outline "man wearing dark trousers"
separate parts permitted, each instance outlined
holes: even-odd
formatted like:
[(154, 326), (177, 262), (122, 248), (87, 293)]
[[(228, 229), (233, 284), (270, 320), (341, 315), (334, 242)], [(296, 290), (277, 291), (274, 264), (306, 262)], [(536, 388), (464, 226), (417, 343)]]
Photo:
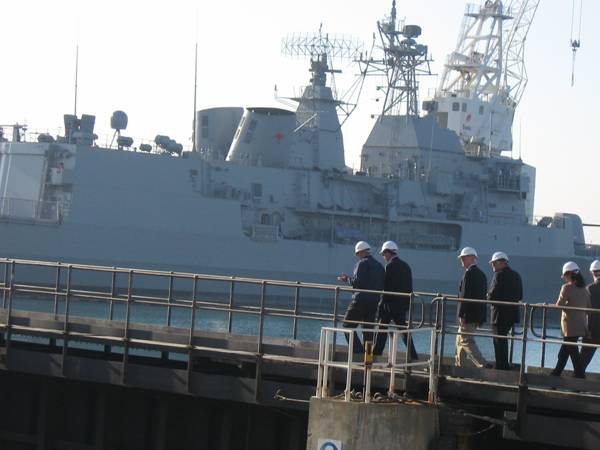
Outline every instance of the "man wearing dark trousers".
[[(456, 339), (455, 366), (482, 368), (486, 366), (486, 362), (480, 351), (472, 334), (476, 332), (478, 327), (486, 321), (486, 307), (485, 303), (467, 302), (458, 302), (458, 329)], [(471, 247), (464, 247), (458, 256), (465, 271), (459, 287), (459, 298), (485, 300), (487, 292), (487, 280), (485, 275), (476, 265), (478, 255), (475, 249)]]
[[(398, 248), (396, 243), (392, 241), (387, 241), (382, 245), (381, 254), (386, 262), (384, 290), (387, 292), (394, 292), (410, 294), (413, 290), (412, 285), (412, 274), (410, 266), (404, 261), (397, 256)], [(410, 296), (397, 296), (384, 294), (379, 304), (378, 311), (378, 317), (379, 329), (374, 350), (374, 355), (381, 355), (385, 346), (387, 335), (385, 331), (387, 329), (386, 325), (393, 321), (395, 325), (406, 325), (406, 313), (409, 308), (410, 300)], [(418, 358), (412, 338), (409, 343), (408, 334), (402, 334), (402, 338), (410, 353), (411, 360), (417, 360)]]
[[(384, 285), (385, 272), (383, 266), (370, 255), (370, 245), (364, 241), (359, 241), (355, 247), (355, 254), (358, 259), (352, 277), (345, 274), (338, 276), (338, 280), (349, 284), (355, 289), (383, 291)], [(378, 303), (380, 295), (360, 292), (355, 292), (345, 315), (343, 326), (346, 328), (356, 328), (358, 324), (352, 322), (365, 322), (370, 324), (362, 326), (364, 328), (373, 328), (376, 317)], [(353, 353), (364, 353), (364, 348), (356, 333), (354, 331), (354, 340)], [(373, 341), (373, 331), (363, 331), (363, 341)], [(347, 341), (349, 335), (345, 334)]]
[[(517, 302), (521, 301), (523, 296), (522, 281), (520, 275), (509, 267), (508, 262), (508, 256), (503, 252), (495, 252), (490, 261), (494, 274), (487, 296), (488, 300), (494, 300), (506, 302)], [(493, 304), (491, 307), (491, 322), (493, 334), (499, 336), (507, 336), (509, 331), (519, 320), (519, 309), (515, 306)], [(493, 340), (495, 355), (495, 364), (494, 368), (500, 370), (510, 370), (508, 358), (508, 339), (494, 336)]]
[[(590, 267), (590, 271), (594, 282), (587, 286), (588, 291), (590, 295), (591, 305), (592, 308), (600, 310), (600, 259), (592, 262)], [(600, 344), (600, 311), (599, 312), (589, 313), (588, 316), (588, 336), (584, 337), (583, 343)], [(596, 348), (592, 347), (582, 347), (581, 352), (581, 359), (584, 370), (586, 369), (595, 354)]]

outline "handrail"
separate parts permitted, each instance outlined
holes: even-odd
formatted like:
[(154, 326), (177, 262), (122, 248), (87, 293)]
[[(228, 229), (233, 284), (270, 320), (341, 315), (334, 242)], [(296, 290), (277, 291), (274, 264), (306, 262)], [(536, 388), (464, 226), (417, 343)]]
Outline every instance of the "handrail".
[[(555, 311), (582, 311), (591, 314), (600, 314), (598, 309), (548, 304), (460, 298), (454, 295), (432, 294), (422, 292), (402, 293), (355, 289), (346, 286), (164, 271), (120, 268), (0, 258), (0, 265), (4, 264), (4, 270), (0, 270), (0, 290), (6, 318), (0, 326), (5, 330), (7, 352), (16, 334), (26, 334), (27, 326), (13, 320), (17, 316), (14, 312), (18, 296), (45, 297), (58, 328), (36, 329), (49, 337), (52, 346), (56, 346), (56, 338), (62, 341), (62, 371), (69, 352), (69, 342), (99, 338), (108, 350), (113, 346), (123, 346), (123, 382), (126, 382), (126, 369), (131, 348), (141, 344), (132, 331), (134, 308), (140, 304), (166, 311), (165, 326), (181, 327), (181, 316), (185, 322), (186, 343), (160, 343), (163, 355), (168, 358), (168, 352), (188, 354), (188, 387), (194, 354), (199, 348), (194, 340), (204, 313), (215, 312), (224, 314), (223, 327), (228, 334), (234, 332), (233, 317), (244, 315), (256, 318), (256, 333), (251, 354), (256, 360), (255, 395), (258, 399), (263, 358), (282, 357), (276, 354), (269, 355), (270, 346), (265, 346), (269, 317), (288, 319), (291, 339), (298, 339), (301, 323), (321, 323), (320, 357), (307, 362), (319, 367), (321, 396), (329, 387), (332, 370), (347, 370), (347, 383), (352, 380), (352, 372), (365, 369), (365, 364), (355, 361), (352, 351), (344, 363), (334, 359), (345, 350), (353, 348), (354, 328), (340, 328), (340, 324), (361, 326), (364, 330), (378, 332), (378, 322), (342, 320), (342, 295), (357, 292), (408, 298), (408, 319), (406, 324), (386, 324), (386, 333), (390, 336), (386, 362), (369, 364), (368, 371), (389, 375), (388, 389), (390, 393), (395, 391), (395, 378), (401, 371), (406, 377), (414, 371), (420, 377), (429, 377), (429, 398), (435, 402), (439, 379), (449, 376), (443, 367), (446, 336), (458, 334), (454, 319), (448, 317), (449, 304), (472, 303), (516, 308), (522, 321), (522, 331), (504, 336), (483, 328), (463, 334), (486, 339), (503, 339), (520, 349), (520, 363), (517, 388), (532, 388), (526, 364), (530, 343), (542, 346), (541, 367), (544, 367), (546, 345), (565, 345), (600, 348), (599, 344), (565, 342), (547, 333), (548, 313)], [(94, 336), (74, 330), (75, 300), (102, 302), (108, 306), (108, 319), (122, 332), (122, 336)], [(430, 353), (419, 351), (427, 360), (411, 361), (409, 353), (399, 362), (397, 352), (398, 337), (407, 336), (408, 342), (419, 333), (431, 333)], [(82, 286), (74, 283), (80, 270), (104, 274), (98, 287)], [(29, 267), (45, 268), (49, 276), (42, 281), (24, 278), (21, 271)], [(223, 288), (217, 299), (211, 297), (216, 292), (202, 293), (200, 289), (208, 282), (218, 282)], [(141, 285), (148, 277), (165, 281), (152, 291)], [(318, 298), (322, 305), (312, 308), (301, 305), (304, 300)], [(341, 333), (349, 337), (350, 347), (340, 345), (337, 338)], [(252, 295), (238, 288), (241, 283), (254, 286)], [(322, 296), (303, 296), (307, 290), (323, 292)], [(275, 296), (287, 300), (288, 304), (271, 304)], [(541, 334), (536, 319), (541, 311), (543, 315)], [(469, 376), (455, 379), (459, 382), (469, 382)], [(430, 369), (428, 373), (416, 370), (426, 366)], [(351, 399), (348, 390), (343, 397)], [(432, 300), (426, 305), (428, 296)]]

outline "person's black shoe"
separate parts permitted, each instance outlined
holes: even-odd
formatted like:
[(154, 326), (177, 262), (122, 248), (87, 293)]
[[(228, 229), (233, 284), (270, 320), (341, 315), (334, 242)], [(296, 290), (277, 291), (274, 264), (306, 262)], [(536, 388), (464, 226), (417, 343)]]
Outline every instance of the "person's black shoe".
[(557, 377), (561, 376), (561, 373), (555, 370), (552, 370), (549, 375), (552, 376)]

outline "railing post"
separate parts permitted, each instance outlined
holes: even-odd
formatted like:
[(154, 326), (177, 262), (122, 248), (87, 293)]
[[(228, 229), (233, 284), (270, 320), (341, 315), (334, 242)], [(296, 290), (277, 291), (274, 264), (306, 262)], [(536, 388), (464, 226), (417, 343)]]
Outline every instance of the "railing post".
[(7, 302), (8, 300), (8, 308), (6, 322), (6, 353), (7, 355), (11, 344), (12, 327), (11, 320), (14, 293), (15, 267), (15, 262), (12, 260), (11, 265), (9, 283), (9, 288)]
[(338, 285), (337, 287), (336, 285), (334, 294), (333, 321), (333, 327), (337, 329), (338, 319), (339, 307), (339, 303), (340, 289)]
[(57, 267), (55, 283), (55, 290), (53, 306), (53, 313), (55, 320), (56, 320), (58, 313), (59, 292), (60, 288), (61, 270), (61, 265), (62, 264), (58, 263)]
[[(412, 342), (412, 333), (411, 333), (413, 318), (413, 305), (415, 296), (413, 292), (411, 292), (409, 298), (408, 322), (408, 331), (407, 335), (405, 359), (406, 364), (409, 364), (411, 361), (411, 354), (410, 350)], [(410, 367), (406, 367), (406, 372), (410, 372)]]
[(397, 345), (398, 330), (393, 330), (391, 337), (391, 342), (389, 343), (388, 354), (388, 361), (390, 364), (390, 379), (389, 383), (388, 392), (391, 396), (395, 391), (395, 379), (396, 373), (397, 351), (396, 351), (398, 343)]
[(111, 286), (111, 299), (109, 305), (109, 319), (111, 322), (114, 318), (114, 299), (116, 295), (116, 275), (117, 277), (116, 267), (112, 267)]
[(525, 426), (527, 415), (527, 395), (528, 391), (527, 380), (525, 372), (526, 358), (526, 351), (528, 328), (528, 320), (530, 316), (530, 307), (525, 303), (523, 335), (522, 338), (521, 361), (519, 376), (518, 394), (517, 398), (516, 413), (516, 426), (515, 430), (517, 435), (520, 436)]
[[(339, 286), (336, 286), (335, 289), (334, 297), (333, 318), (333, 327), (335, 328), (339, 327), (338, 326), (339, 302), (340, 290)], [(336, 346), (337, 342), (337, 333), (334, 333), (333, 346), (333, 353), (335, 359)]]
[(525, 304), (523, 333), (522, 338), (521, 359), (520, 363), (521, 363), (519, 375), (519, 386), (526, 386), (527, 382), (525, 371), (526, 359), (527, 337), (528, 333), (528, 322), (531, 312), (530, 310), (531, 306)]
[(324, 354), (324, 336), (328, 331), (322, 327), (320, 334), (319, 346), (318, 367), (317, 379), (316, 398), (322, 398), (322, 388), (323, 378), (324, 364), (323, 360)]
[(330, 350), (330, 339), (331, 333), (327, 331), (325, 334), (324, 353), (323, 361), (324, 361), (322, 381), (322, 397), (328, 398), (329, 394), (329, 389), (328, 385), (329, 377), (329, 372)]
[[(294, 297), (294, 306), (293, 329), (293, 339), (296, 340), (297, 338), (297, 334), (298, 318), (299, 308), (300, 282), (296, 282), (295, 292)], [(335, 324), (334, 327), (335, 329)]]
[(132, 295), (133, 270), (129, 270), (128, 275), (127, 300), (126, 304), (125, 319), (124, 337), (123, 344), (123, 361), (122, 366), (121, 381), (124, 385), (126, 381), (126, 369), (128, 361), (129, 343), (129, 330), (130, 320), (131, 304), (133, 300)]
[(173, 292), (173, 277), (174, 273), (172, 271), (170, 272), (169, 273), (169, 282), (167, 306), (167, 326), (170, 327), (171, 325), (171, 319), (172, 317), (171, 308)]
[(544, 303), (542, 308), (542, 330), (541, 355), (541, 359), (540, 364), (543, 369), (545, 366), (546, 341), (547, 336), (547, 306), (546, 308), (547, 303)]
[(235, 284), (235, 277), (231, 275), (230, 280), (229, 305), (228, 320), (228, 333), (231, 334), (232, 330), (233, 313), (232, 310), (234, 306)]
[(429, 379), (428, 398), (428, 402), (433, 404), (437, 403), (438, 399), (438, 385), (439, 379), (438, 375), (435, 370), (436, 360), (436, 351), (437, 345), (436, 338), (436, 329), (434, 328), (431, 332), (430, 352), (429, 365)]
[(65, 363), (68, 352), (69, 332), (69, 326), (70, 304), (71, 289), (72, 277), (72, 266), (68, 264), (67, 269), (67, 282), (65, 300), (65, 310), (64, 319), (63, 340), (62, 363), (61, 369), (64, 376), (65, 374)]
[(8, 296), (7, 292), (9, 284), (8, 282), (9, 274), (9, 264), (5, 263), (4, 266), (4, 284), (3, 297), (2, 308), (5, 309), (7, 304), (7, 298)]
[(352, 329), (349, 336), (347, 364), (346, 385), (344, 393), (345, 401), (351, 401), (351, 390), (352, 370), (353, 356), (354, 342), (354, 338), (355, 334)]
[(255, 400), (258, 404), (260, 396), (260, 380), (262, 376), (262, 364), (263, 344), (265, 309), (266, 286), (267, 282), (263, 280), (261, 283), (260, 308), (259, 325), (259, 330), (257, 350), (257, 356), (255, 378)]
[[(111, 280), (111, 289), (110, 293), (111, 297), (109, 304), (109, 319), (111, 322), (114, 318), (114, 299), (116, 295), (116, 267), (112, 267)], [(109, 354), (112, 349), (110, 344), (105, 344), (104, 349), (105, 353)]]
[(187, 378), (187, 389), (188, 393), (191, 393), (191, 379), (193, 368), (194, 337), (196, 314), (196, 304), (198, 277), (197, 275), (194, 275), (193, 281), (192, 294), (191, 317), (190, 329), (188, 345), (189, 347), (188, 355)]
[(445, 337), (446, 315), (446, 296), (443, 296), (440, 298), (441, 304), (440, 310), (441, 308), (440, 316), (438, 319), (439, 323), (436, 323), (436, 330), (439, 326), (440, 340), (440, 347), (438, 357), (437, 370), (437, 374), (438, 378), (442, 369), (444, 353), (445, 349)]

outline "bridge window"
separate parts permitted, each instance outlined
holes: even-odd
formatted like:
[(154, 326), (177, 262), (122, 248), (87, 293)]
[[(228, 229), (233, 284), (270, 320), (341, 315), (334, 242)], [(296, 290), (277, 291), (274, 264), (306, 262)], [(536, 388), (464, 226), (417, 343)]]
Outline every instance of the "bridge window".
[(466, 103), (462, 103), (462, 112), (466, 112), (467, 110), (467, 105)]
[(256, 183), (252, 183), (251, 188), (253, 197), (262, 197), (262, 184)]
[(271, 225), (271, 217), (269, 214), (265, 213), (261, 215), (261, 224), (264, 225)]
[(458, 102), (454, 102), (452, 105), (452, 111), (459, 111), (460, 107), (459, 103)]

